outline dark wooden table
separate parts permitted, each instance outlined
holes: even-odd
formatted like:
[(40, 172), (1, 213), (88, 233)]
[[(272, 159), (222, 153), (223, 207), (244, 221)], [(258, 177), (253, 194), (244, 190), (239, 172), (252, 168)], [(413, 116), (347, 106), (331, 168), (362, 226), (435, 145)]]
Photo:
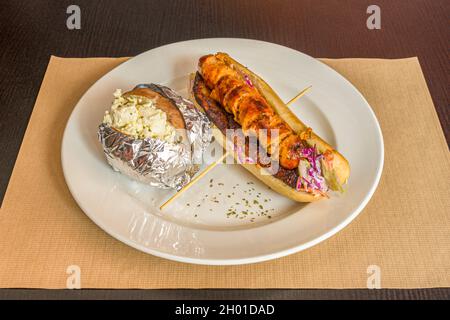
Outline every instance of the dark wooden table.
[[(236, 37), (258, 39), (276, 43), (296, 49), (312, 56), (334, 58), (357, 57), (398, 58), (418, 56), (448, 143), (450, 136), (449, 103), (449, 75), (450, 65), (448, 57), (450, 5), (449, 0), (333, 0), (321, 1), (307, 0), (285, 1), (240, 0), (210, 1), (165, 0), (161, 1), (100, 1), (76, 0), (48, 1), (4, 0), (0, 5), (0, 46), (1, 50), (0, 69), (2, 76), (0, 80), (0, 145), (3, 153), (0, 159), (0, 196), (3, 197), (50, 55), (73, 57), (111, 56), (133, 56), (143, 51), (169, 43), (190, 39), (214, 37)], [(449, 288), (443, 289), (399, 290), (176, 290), (34, 290), (8, 289), (0, 290), (0, 298), (164, 298), (168, 299), (185, 298), (263, 298), (267, 299), (298, 298), (450, 298)], [(75, 4), (81, 8), (81, 30), (68, 30), (66, 26), (67, 6)], [(376, 3), (381, 9), (381, 30), (370, 30), (366, 27), (367, 7)]]

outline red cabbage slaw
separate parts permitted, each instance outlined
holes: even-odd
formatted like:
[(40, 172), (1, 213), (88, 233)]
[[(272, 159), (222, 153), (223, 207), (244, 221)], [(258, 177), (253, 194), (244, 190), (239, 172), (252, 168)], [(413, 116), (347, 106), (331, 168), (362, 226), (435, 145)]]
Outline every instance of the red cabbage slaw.
[(245, 73), (244, 75), (244, 79), (247, 84), (248, 85), (252, 88), (254, 87), (253, 84), (250, 79)]
[(329, 189), (326, 183), (325, 179), (322, 174), (322, 165), (321, 161), (324, 156), (317, 151), (316, 145), (313, 147), (309, 147), (301, 149), (301, 154), (302, 158), (299, 164), (299, 176), (297, 180), (296, 187), (296, 191), (307, 191), (307, 192), (324, 194)]
[(238, 70), (238, 72), (242, 77), (247, 85), (252, 88), (254, 88), (254, 86), (250, 78), (247, 74), (240, 70)]
[(254, 164), (256, 163), (254, 159), (245, 155), (242, 149), (242, 146), (238, 145), (234, 147), (237, 152), (238, 160), (240, 164)]
[[(302, 158), (299, 165), (299, 176), (296, 183), (296, 191), (304, 191), (314, 193), (325, 194), (329, 189), (322, 174), (322, 165), (321, 161), (324, 157), (323, 154), (318, 153), (315, 144), (314, 147), (303, 148), (301, 151)], [(240, 164), (256, 164), (255, 160), (250, 157), (246, 156), (242, 146), (238, 145), (234, 147)]]

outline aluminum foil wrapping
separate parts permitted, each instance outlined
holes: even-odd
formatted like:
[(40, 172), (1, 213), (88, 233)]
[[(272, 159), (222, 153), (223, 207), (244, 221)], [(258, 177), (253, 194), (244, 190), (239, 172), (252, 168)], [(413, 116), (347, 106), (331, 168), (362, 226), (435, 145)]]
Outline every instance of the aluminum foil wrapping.
[(154, 138), (138, 139), (122, 133), (103, 123), (99, 126), (98, 135), (108, 162), (114, 169), (136, 180), (149, 185), (162, 188), (173, 188), (178, 190), (188, 183), (198, 170), (202, 160), (203, 153), (211, 141), (211, 123), (205, 115), (196, 109), (192, 102), (180, 96), (170, 88), (155, 84), (141, 84), (135, 88), (148, 88), (171, 100), (179, 109), (185, 120), (187, 141), (177, 144)]

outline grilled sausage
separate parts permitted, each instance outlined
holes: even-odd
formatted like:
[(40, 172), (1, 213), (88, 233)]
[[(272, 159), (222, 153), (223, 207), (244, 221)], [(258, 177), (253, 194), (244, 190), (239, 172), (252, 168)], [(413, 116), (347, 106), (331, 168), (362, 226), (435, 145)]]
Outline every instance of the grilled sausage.
[(293, 169), (298, 166), (300, 158), (300, 150), (303, 144), (301, 139), (277, 113), (273, 109), (267, 102), (263, 96), (237, 71), (226, 64), (219, 58), (214, 55), (207, 55), (199, 59), (199, 71), (205, 81), (207, 86), (212, 90), (211, 97), (216, 100), (224, 107), (226, 111), (234, 115), (234, 119), (242, 126), (243, 132), (247, 135), (254, 135), (260, 138), (260, 143), (265, 147), (269, 154), (277, 156), (278, 155), (281, 166), (287, 169)]

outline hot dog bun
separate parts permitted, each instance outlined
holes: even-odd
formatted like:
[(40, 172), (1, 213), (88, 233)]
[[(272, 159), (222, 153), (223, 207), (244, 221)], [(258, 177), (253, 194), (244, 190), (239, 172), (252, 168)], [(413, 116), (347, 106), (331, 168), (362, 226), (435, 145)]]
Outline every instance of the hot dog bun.
[[(238, 71), (242, 74), (248, 76), (254, 86), (276, 112), (295, 132), (303, 137), (309, 146), (316, 146), (318, 152), (328, 155), (330, 166), (327, 171), (327, 181), (335, 182), (328, 185), (333, 190), (342, 190), (341, 186), (347, 182), (350, 172), (350, 167), (348, 161), (337, 151), (322, 139), (314, 133), (300, 120), (299, 120), (268, 84), (257, 75), (225, 53), (217, 53), (215, 56), (226, 63), (230, 67)], [(288, 185), (281, 180), (269, 174), (261, 174), (265, 169), (257, 164), (241, 164), (250, 172), (272, 189), (285, 196), (295, 201), (302, 202), (310, 202), (319, 200), (325, 198), (325, 195), (298, 190)], [(226, 138), (220, 130), (216, 129), (212, 131), (217, 141), (225, 148), (226, 144)], [(190, 89), (191, 97), (196, 106), (202, 109), (195, 97), (193, 85), (195, 74), (191, 74)], [(233, 153), (236, 159), (236, 153)]]

